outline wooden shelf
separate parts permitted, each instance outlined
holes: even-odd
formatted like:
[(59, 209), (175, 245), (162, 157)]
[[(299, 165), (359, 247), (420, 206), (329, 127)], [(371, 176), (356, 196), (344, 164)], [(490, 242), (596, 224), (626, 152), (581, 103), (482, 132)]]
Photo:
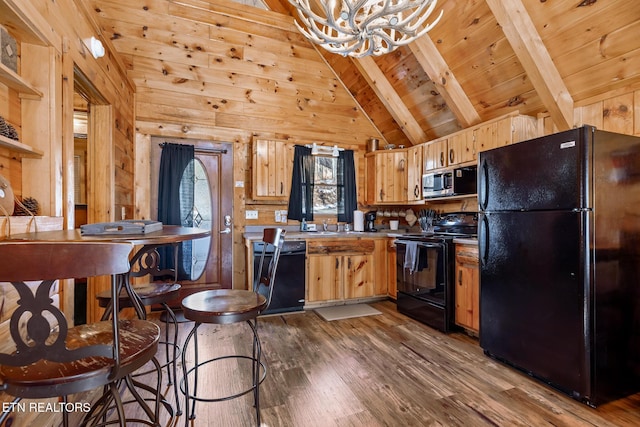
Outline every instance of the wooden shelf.
[(14, 140), (8, 138), (0, 135), (0, 147), (7, 148), (11, 151), (19, 154), (24, 157), (29, 157), (40, 158), (45, 154), (41, 151), (30, 146)]
[(22, 42), (45, 46), (55, 43), (50, 38), (54, 37), (53, 31), (51, 35), (40, 32), (40, 28), (49, 28), (51, 27), (37, 11), (33, 5), (28, 2), (12, 0), (0, 0), (0, 24), (6, 27), (12, 35)]
[(18, 91), (22, 98), (30, 98), (39, 99), (43, 96), (41, 92), (36, 89), (17, 74), (3, 64), (0, 63), (0, 83), (4, 83), (9, 87)]

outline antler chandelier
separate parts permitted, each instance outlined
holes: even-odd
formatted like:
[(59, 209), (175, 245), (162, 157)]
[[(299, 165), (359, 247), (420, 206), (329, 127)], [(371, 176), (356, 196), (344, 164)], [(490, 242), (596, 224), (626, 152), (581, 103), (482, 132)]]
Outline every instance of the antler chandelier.
[[(442, 16), (443, 12), (430, 24), (423, 25), (436, 6), (437, 0), (288, 0), (297, 9), (299, 17), (306, 29), (296, 21), (296, 26), (308, 39), (333, 53), (359, 58), (370, 55), (376, 56), (391, 52), (399, 46), (405, 45), (428, 32), (436, 25)], [(310, 2), (316, 1), (318, 8), (322, 10), (322, 15), (313, 11)]]

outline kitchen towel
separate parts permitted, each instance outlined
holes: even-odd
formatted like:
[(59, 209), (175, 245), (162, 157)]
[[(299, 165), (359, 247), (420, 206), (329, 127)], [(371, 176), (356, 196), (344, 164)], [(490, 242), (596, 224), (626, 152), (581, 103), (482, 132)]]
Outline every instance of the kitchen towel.
[(418, 252), (418, 242), (406, 242), (405, 246), (406, 250), (405, 249), (404, 269), (408, 269), (411, 275), (417, 270)]

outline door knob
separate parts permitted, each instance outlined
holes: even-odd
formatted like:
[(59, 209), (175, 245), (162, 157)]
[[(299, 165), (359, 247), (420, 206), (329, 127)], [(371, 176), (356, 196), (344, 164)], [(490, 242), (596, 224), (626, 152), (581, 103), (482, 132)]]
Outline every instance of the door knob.
[(220, 231), (220, 234), (227, 234), (231, 233), (231, 229), (228, 227), (224, 228), (226, 229)]

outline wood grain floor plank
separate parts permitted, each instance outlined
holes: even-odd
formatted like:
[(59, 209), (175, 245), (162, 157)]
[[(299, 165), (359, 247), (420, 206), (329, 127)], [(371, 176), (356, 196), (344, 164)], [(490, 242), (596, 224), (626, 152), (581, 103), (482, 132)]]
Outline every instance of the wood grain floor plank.
[[(398, 313), (393, 302), (384, 301), (372, 304), (382, 315), (326, 322), (313, 311), (285, 315), (265, 316), (259, 323), (264, 358), (268, 366), (268, 375), (261, 387), (263, 427), (281, 427), (476, 426), (564, 426), (607, 427), (640, 425), (640, 393), (593, 409), (566, 396), (524, 374), (484, 356), (476, 338), (460, 333), (445, 335)], [(222, 403), (199, 403), (193, 427), (242, 427), (252, 425), (254, 414), (251, 396)], [(202, 355), (209, 356), (226, 352), (250, 352), (250, 332), (245, 325), (204, 326), (200, 327), (199, 346)], [(224, 388), (222, 382), (238, 383), (236, 376), (249, 373), (233, 367), (226, 367), (202, 380), (200, 386), (214, 393)], [(183, 340), (190, 324), (181, 324)], [(180, 417), (177, 424), (181, 426), (185, 419)], [(172, 391), (166, 397), (172, 400)]]

